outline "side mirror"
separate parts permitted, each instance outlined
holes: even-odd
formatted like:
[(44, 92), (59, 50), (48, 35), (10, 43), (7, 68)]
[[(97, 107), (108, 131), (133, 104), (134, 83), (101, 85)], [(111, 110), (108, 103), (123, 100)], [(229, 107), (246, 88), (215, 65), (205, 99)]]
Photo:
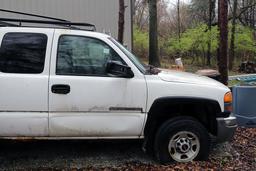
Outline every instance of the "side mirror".
[(114, 76), (125, 78), (133, 78), (134, 76), (134, 74), (129, 66), (125, 65), (124, 66), (121, 62), (117, 61), (109, 61), (107, 64), (107, 73)]

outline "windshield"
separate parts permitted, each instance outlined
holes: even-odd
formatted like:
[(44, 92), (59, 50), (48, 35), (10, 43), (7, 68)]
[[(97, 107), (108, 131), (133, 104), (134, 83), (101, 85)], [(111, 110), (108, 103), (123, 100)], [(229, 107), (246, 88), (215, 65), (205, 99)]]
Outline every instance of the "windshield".
[(147, 70), (144, 66), (144, 64), (134, 55), (121, 44), (114, 39), (112, 38), (108, 38), (117, 46), (118, 46), (121, 51), (127, 56), (140, 71), (145, 74)]

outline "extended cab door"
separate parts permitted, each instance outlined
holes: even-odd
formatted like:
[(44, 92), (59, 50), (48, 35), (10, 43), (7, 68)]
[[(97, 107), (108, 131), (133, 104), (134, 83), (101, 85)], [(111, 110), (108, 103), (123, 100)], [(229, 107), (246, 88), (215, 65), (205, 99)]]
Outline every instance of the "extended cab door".
[[(60, 31), (56, 30), (55, 34), (51, 65), (49, 100), (49, 107), (50, 111), (49, 118), (49, 122), (50, 136), (73, 137), (137, 137), (141, 135), (145, 117), (146, 99), (146, 85), (144, 77), (120, 51), (106, 38), (97, 37), (98, 34), (75, 31)], [(109, 75), (106, 71), (106, 67), (109, 60), (113, 60), (122, 64), (131, 66), (135, 76), (132, 78), (123, 78)]]
[(0, 137), (13, 137), (48, 136), (48, 92), (49, 70), (49, 66), (51, 47), (54, 29), (18, 28), (0, 28), (0, 35), (1, 46), (0, 51)]

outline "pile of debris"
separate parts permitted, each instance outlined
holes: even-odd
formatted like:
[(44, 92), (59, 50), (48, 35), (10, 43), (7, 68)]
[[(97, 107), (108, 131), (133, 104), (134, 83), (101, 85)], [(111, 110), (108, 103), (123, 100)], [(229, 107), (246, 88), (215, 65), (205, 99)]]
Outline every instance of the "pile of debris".
[(239, 72), (242, 73), (248, 73), (246, 74), (256, 73), (256, 66), (255, 62), (250, 61), (246, 61), (242, 63), (239, 68)]

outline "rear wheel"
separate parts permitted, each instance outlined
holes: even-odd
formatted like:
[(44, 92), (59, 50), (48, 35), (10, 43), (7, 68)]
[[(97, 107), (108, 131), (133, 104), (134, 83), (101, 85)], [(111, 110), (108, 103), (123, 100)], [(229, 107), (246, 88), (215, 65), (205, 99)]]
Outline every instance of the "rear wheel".
[(194, 119), (190, 117), (178, 117), (170, 120), (164, 123), (159, 129), (156, 135), (155, 144), (155, 153), (157, 158), (161, 163), (166, 164), (174, 161), (179, 162), (189, 162), (195, 160), (204, 160), (208, 159), (209, 152), (210, 148), (210, 138), (208, 132), (201, 123)]

